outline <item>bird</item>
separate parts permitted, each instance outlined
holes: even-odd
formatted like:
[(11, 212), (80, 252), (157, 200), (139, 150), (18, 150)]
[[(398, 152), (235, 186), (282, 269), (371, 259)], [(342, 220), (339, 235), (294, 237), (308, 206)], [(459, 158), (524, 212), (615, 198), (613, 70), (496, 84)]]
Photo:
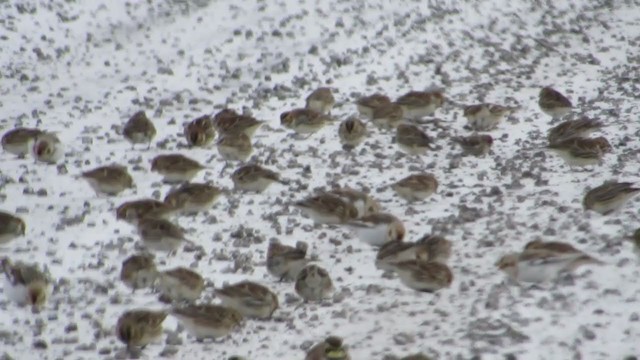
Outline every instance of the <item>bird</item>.
[[(537, 239), (527, 243), (524, 248), (524, 250), (541, 250), (554, 252), (560, 254), (574, 254), (576, 255), (581, 254), (586, 255), (585, 253), (577, 249), (570, 244), (565, 242), (549, 241), (544, 241)], [(596, 261), (600, 264), (602, 262)]]
[(355, 117), (350, 117), (339, 124), (338, 135), (343, 148), (343, 149), (348, 150), (352, 150), (360, 144), (362, 143), (366, 136), (367, 132), (366, 126), (362, 121)]
[(159, 273), (155, 287), (161, 295), (160, 299), (165, 302), (182, 301), (192, 302), (197, 300), (200, 296), (205, 286), (205, 280), (200, 274), (190, 269), (183, 267), (176, 267)]
[(438, 186), (438, 182), (433, 174), (425, 173), (416, 173), (408, 176), (396, 182), (391, 185), (392, 189), (401, 197), (408, 201), (421, 201), (432, 195), (433, 193), (437, 192)]
[(509, 278), (517, 282), (534, 283), (542, 283), (550, 281), (556, 278), (562, 273), (571, 273), (581, 266), (589, 264), (601, 264), (601, 262), (582, 252), (561, 252), (542, 247), (543, 248), (530, 248), (518, 253), (514, 252), (503, 255), (495, 264), (499, 269), (506, 273)]
[(347, 224), (357, 235), (360, 240), (374, 247), (379, 247), (390, 241), (403, 241), (406, 231), (403, 222), (394, 215), (387, 213), (373, 213), (348, 222)]
[(251, 116), (239, 114), (235, 111), (231, 109), (223, 109), (214, 115), (213, 122), (214, 127), (221, 135), (221, 136), (233, 134), (243, 134), (250, 138), (252, 138), (255, 133), (265, 122), (258, 120)]
[(231, 285), (227, 285), (215, 290), (215, 294), (220, 300), (222, 305), (236, 310), (245, 317), (250, 318), (266, 319), (271, 318), (273, 314), (277, 309), (279, 305), (277, 295), (267, 287), (255, 282), (245, 280)]
[(151, 163), (151, 170), (158, 173), (163, 176), (163, 181), (167, 183), (177, 183), (190, 181), (202, 170), (207, 168), (195, 160), (180, 154), (167, 154), (154, 157)]
[(63, 149), (64, 148), (62, 143), (55, 133), (48, 132), (42, 132), (35, 137), (31, 151), (32, 155), (36, 161), (52, 164), (56, 163), (64, 156)]
[(25, 235), (26, 231), (26, 225), (24, 220), (8, 212), (0, 211), (0, 246), (8, 243), (15, 239)]
[(275, 182), (286, 184), (286, 181), (281, 180), (280, 175), (276, 172), (256, 164), (248, 164), (240, 167), (232, 173), (231, 178), (235, 189), (245, 191), (256, 192), (260, 193), (266, 190), (269, 186)]
[(320, 87), (307, 96), (306, 101), (306, 108), (316, 111), (322, 114), (329, 114), (335, 103), (335, 99), (330, 88), (326, 87)]
[(305, 360), (350, 360), (351, 358), (347, 349), (343, 342), (342, 338), (335, 336), (329, 336), (321, 342), (311, 347), (306, 354)]
[(349, 202), (338, 196), (328, 193), (322, 193), (302, 200), (295, 203), (294, 206), (298, 208), (307, 216), (313, 220), (316, 224), (339, 224), (343, 223), (358, 216), (358, 209)]
[(138, 232), (145, 247), (150, 250), (164, 252), (173, 253), (186, 241), (183, 229), (166, 219), (146, 217), (139, 220), (137, 226)]
[(387, 271), (391, 271), (393, 268), (393, 264), (408, 260), (418, 259), (428, 260), (427, 246), (412, 242), (395, 241), (391, 241), (382, 245), (377, 252), (375, 263), (376, 268)]
[(167, 217), (175, 212), (175, 209), (171, 206), (164, 202), (153, 199), (139, 199), (122, 203), (116, 210), (116, 218), (119, 220), (123, 220), (136, 226), (140, 219), (148, 217), (161, 218)]
[(213, 141), (216, 135), (216, 131), (211, 118), (209, 115), (203, 115), (193, 120), (186, 125), (184, 129), (184, 134), (187, 141), (188, 145), (198, 147), (206, 147)]
[(306, 258), (308, 247), (307, 242), (299, 241), (296, 243), (295, 247), (282, 244), (276, 239), (275, 239), (269, 243), (266, 258), (266, 266), (269, 273), (282, 281), (291, 281), (295, 280), (300, 270), (306, 266), (310, 260)]
[(423, 292), (433, 292), (450, 286), (453, 280), (453, 274), (447, 265), (439, 262), (431, 261), (426, 261), (419, 259), (412, 259), (391, 264), (392, 270), (397, 273), (402, 283), (412, 289)]
[(305, 302), (312, 301), (319, 301), (330, 296), (334, 289), (332, 281), (327, 271), (323, 268), (314, 264), (309, 264), (302, 269), (297, 275), (295, 285), (295, 291)]
[(95, 168), (91, 170), (83, 172), (80, 176), (87, 181), (92, 188), (97, 194), (116, 195), (126, 190), (134, 187), (133, 179), (125, 166), (115, 165), (108, 165)]
[(484, 134), (485, 135), (479, 135), (476, 134), (468, 136), (461, 136), (453, 137), (452, 140), (456, 143), (460, 145), (462, 149), (464, 154), (468, 155), (481, 156), (488, 154), (490, 150), (493, 143), (493, 139), (492, 136)]
[(120, 315), (117, 321), (116, 328), (116, 334), (119, 340), (126, 345), (128, 350), (132, 350), (137, 347), (143, 348), (160, 338), (162, 335), (163, 325), (162, 325), (168, 314), (164, 311), (157, 311), (142, 309), (137, 309), (133, 310), (129, 310)]
[(349, 203), (355, 207), (357, 211), (357, 215), (354, 217), (358, 218), (380, 212), (381, 208), (380, 203), (367, 193), (347, 187), (333, 189), (326, 192), (331, 195), (334, 195)]
[(239, 161), (244, 162), (250, 157), (253, 151), (253, 148), (250, 137), (244, 133), (241, 132), (225, 133), (220, 137), (216, 144), (219, 153), (224, 160), (229, 161)]
[(438, 91), (411, 91), (396, 99), (396, 103), (402, 107), (404, 117), (410, 119), (419, 119), (425, 116), (432, 115), (444, 102), (444, 96), (442, 92)]
[(208, 338), (214, 339), (224, 337), (241, 327), (243, 323), (243, 316), (237, 311), (231, 308), (219, 305), (209, 304), (190, 304), (172, 308), (171, 313), (196, 340), (200, 342)]
[(469, 127), (475, 131), (490, 131), (495, 129), (500, 124), (504, 117), (509, 115), (516, 111), (519, 108), (512, 107), (508, 107), (500, 105), (488, 103), (482, 103), (466, 106), (463, 110), (463, 114), (467, 120)]
[(34, 128), (17, 127), (6, 132), (0, 141), (3, 149), (10, 153), (21, 157), (25, 156), (31, 152), (31, 148), (37, 137), (41, 135), (44, 131)]
[(389, 97), (382, 94), (376, 93), (371, 95), (360, 98), (356, 101), (357, 108), (359, 113), (363, 116), (369, 119), (372, 119), (375, 110), (380, 107), (392, 103)]
[(584, 117), (576, 120), (567, 120), (555, 126), (548, 130), (548, 134), (547, 136), (549, 144), (557, 143), (567, 139), (585, 137), (591, 134), (591, 133), (604, 127), (604, 125), (601, 121)]
[(395, 138), (396, 142), (401, 149), (411, 155), (420, 155), (425, 154), (427, 150), (432, 149), (431, 145), (432, 141), (430, 137), (416, 125), (408, 124), (401, 124), (396, 127), (396, 134)]
[(394, 129), (402, 123), (404, 117), (403, 108), (396, 103), (389, 103), (381, 105), (374, 109), (371, 118), (373, 124), (379, 128), (384, 129)]
[(134, 290), (152, 287), (157, 277), (158, 273), (153, 256), (149, 254), (136, 254), (128, 257), (122, 263), (120, 274), (120, 280), (128, 287)]
[(604, 154), (612, 151), (612, 148), (609, 142), (603, 137), (592, 138), (574, 137), (558, 141), (549, 144), (548, 148), (558, 154), (563, 159), (565, 163), (572, 167), (575, 166), (583, 166), (596, 165), (601, 164)]
[(313, 134), (325, 126), (329, 119), (326, 115), (311, 109), (299, 108), (281, 113), (280, 118), (281, 125), (282, 125), (286, 128), (293, 130), (296, 134)]
[(608, 215), (619, 209), (633, 197), (640, 193), (640, 188), (633, 183), (629, 182), (615, 182), (609, 181), (588, 191), (583, 198), (583, 207), (587, 210), (592, 210), (603, 215)]
[(185, 183), (172, 190), (165, 196), (164, 201), (166, 204), (176, 211), (180, 211), (184, 213), (194, 213), (209, 210), (218, 200), (223, 191), (223, 190), (215, 186), (205, 183)]
[(136, 144), (147, 144), (149, 149), (152, 141), (156, 135), (156, 129), (153, 123), (149, 119), (144, 111), (138, 111), (127, 121), (123, 128), (122, 134), (129, 143), (131, 143), (133, 149)]
[(538, 103), (540, 108), (545, 114), (549, 115), (553, 118), (559, 118), (564, 116), (571, 112), (573, 106), (570, 100), (558, 91), (550, 87), (545, 87), (540, 90)]
[(39, 269), (38, 265), (19, 262), (12, 262), (9, 258), (5, 257), (0, 260), (0, 265), (5, 277), (5, 284), (3, 287), (8, 298), (14, 301), (20, 305), (27, 305), (31, 306), (33, 310), (39, 310), (44, 307), (51, 293), (52, 288), (50, 279), (44, 272)]
[(449, 240), (441, 236), (430, 234), (426, 234), (415, 243), (416, 251), (416, 258), (420, 258), (435, 262), (446, 263), (450, 257), (452, 252), (452, 242)]

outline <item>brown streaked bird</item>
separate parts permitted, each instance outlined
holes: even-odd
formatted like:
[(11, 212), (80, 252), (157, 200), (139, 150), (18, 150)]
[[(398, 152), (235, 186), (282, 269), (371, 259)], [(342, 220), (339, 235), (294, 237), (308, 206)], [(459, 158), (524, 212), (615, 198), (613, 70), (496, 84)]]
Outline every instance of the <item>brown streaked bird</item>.
[(0, 266), (5, 275), (6, 281), (4, 288), (4, 292), (7, 297), (21, 305), (29, 305), (35, 310), (40, 310), (45, 304), (51, 292), (52, 288), (49, 277), (36, 265), (19, 262), (12, 263), (7, 257), (0, 259)]
[(156, 135), (156, 129), (153, 123), (149, 119), (144, 111), (137, 111), (126, 123), (123, 128), (123, 135), (127, 141), (131, 143), (133, 149), (136, 144), (147, 144), (149, 150), (151, 142)]
[(393, 129), (402, 123), (404, 115), (403, 110), (401, 106), (395, 103), (388, 103), (380, 106), (375, 109), (371, 117), (372, 122), (379, 128), (386, 129)]
[(547, 147), (551, 150), (558, 154), (563, 159), (565, 163), (572, 167), (575, 166), (585, 166), (601, 164), (604, 154), (612, 151), (612, 147), (605, 137), (590, 138), (574, 137), (552, 143)]
[(282, 281), (292, 281), (296, 279), (297, 275), (303, 267), (307, 265), (309, 261), (306, 257), (308, 246), (306, 242), (300, 241), (297, 242), (295, 247), (282, 244), (277, 240), (269, 242), (266, 258), (266, 266), (269, 273)]
[(585, 254), (585, 253), (577, 249), (570, 244), (565, 242), (549, 241), (543, 241), (538, 239), (529, 242), (525, 245), (524, 250), (542, 250), (555, 252), (561, 254)]
[(367, 132), (365, 124), (360, 120), (354, 117), (350, 117), (339, 124), (338, 133), (340, 141), (342, 145), (344, 150), (351, 150), (361, 144), (366, 136)]
[(219, 188), (209, 184), (203, 183), (185, 183), (174, 189), (165, 196), (164, 201), (167, 205), (171, 206), (174, 210), (189, 214), (209, 210), (218, 200), (223, 191)]
[(435, 262), (446, 263), (450, 257), (452, 252), (452, 242), (441, 236), (429, 234), (425, 234), (421, 239), (416, 242), (416, 248), (417, 257), (420, 258)]
[(640, 187), (631, 182), (605, 182), (605, 183), (588, 191), (585, 195), (583, 201), (583, 205), (586, 210), (592, 210), (604, 215), (610, 214), (619, 209), (633, 197), (640, 193)]
[(461, 136), (453, 137), (452, 140), (456, 143), (460, 145), (464, 153), (465, 154), (477, 156), (482, 156), (488, 154), (490, 150), (493, 143), (493, 139), (492, 136), (485, 134), (479, 135), (475, 134), (468, 136)]
[(62, 143), (55, 133), (43, 132), (36, 136), (31, 151), (32, 155), (36, 161), (44, 162), (50, 164), (55, 164), (64, 156)]
[(116, 334), (119, 340), (127, 346), (127, 349), (131, 350), (136, 347), (144, 347), (160, 338), (162, 335), (163, 326), (162, 325), (168, 314), (163, 311), (154, 311), (141, 309), (127, 311), (119, 317), (116, 326)]
[(403, 241), (406, 231), (403, 222), (394, 215), (386, 213), (374, 213), (348, 222), (347, 224), (357, 235), (360, 240), (374, 247), (379, 247), (390, 241)]
[(306, 109), (296, 109), (284, 112), (280, 116), (281, 125), (296, 132), (298, 134), (312, 134), (324, 127), (329, 119), (328, 117), (317, 111), (304, 108)]
[(402, 107), (404, 117), (410, 119), (419, 119), (425, 116), (432, 115), (444, 102), (444, 96), (442, 92), (438, 91), (411, 91), (397, 98), (396, 103)]
[(358, 218), (380, 212), (381, 207), (378, 201), (368, 194), (362, 191), (360, 191), (348, 187), (333, 189), (326, 193), (337, 196), (354, 206), (357, 210), (356, 218)]
[(219, 153), (224, 160), (229, 161), (239, 161), (244, 162), (251, 156), (253, 149), (250, 137), (245, 134), (246, 133), (227, 133), (220, 137), (216, 145)]
[(152, 255), (148, 254), (136, 254), (129, 257), (123, 261), (120, 274), (120, 279), (125, 285), (133, 290), (147, 288), (151, 288), (157, 278), (158, 272)]
[(183, 229), (166, 219), (145, 217), (139, 220), (137, 226), (138, 232), (145, 247), (150, 250), (163, 252), (174, 253), (186, 241)]
[(280, 179), (280, 175), (276, 172), (256, 164), (249, 164), (240, 167), (232, 173), (231, 177), (235, 188), (243, 191), (262, 192), (266, 190), (272, 183), (277, 182), (284, 184), (286, 183)]
[(296, 293), (306, 302), (311, 301), (320, 301), (330, 296), (334, 289), (332, 281), (327, 271), (323, 268), (314, 264), (310, 264), (303, 268), (296, 277), (295, 288)]
[(137, 224), (140, 219), (147, 217), (164, 218), (174, 213), (174, 209), (164, 202), (153, 199), (142, 199), (138, 200), (130, 201), (121, 204), (116, 210), (116, 218), (119, 220), (123, 220), (135, 225)]
[(600, 129), (604, 126), (602, 122), (597, 120), (584, 117), (577, 120), (567, 120), (555, 126), (548, 131), (548, 140), (550, 144), (553, 144), (571, 138), (585, 137), (595, 131)]
[(398, 195), (408, 201), (419, 201), (424, 200), (437, 191), (439, 183), (432, 174), (424, 173), (416, 174), (410, 175), (398, 181), (391, 185), (392, 189), (395, 190)]
[(168, 154), (164, 155), (159, 155), (152, 159), (151, 170), (158, 173), (163, 176), (163, 181), (167, 183), (177, 183), (190, 181), (202, 170), (207, 168), (195, 160), (180, 154)]
[(35, 128), (28, 128), (18, 127), (8, 131), (2, 136), (1, 143), (4, 150), (12, 154), (20, 156), (25, 156), (31, 152), (31, 148), (37, 137), (43, 133), (43, 131)]
[(404, 261), (419, 258), (425, 260), (429, 259), (425, 248), (418, 245), (420, 244), (410, 242), (388, 242), (381, 246), (377, 253), (375, 263), (376, 268), (383, 270), (393, 270), (393, 264)]
[(570, 100), (558, 91), (550, 87), (545, 87), (540, 90), (538, 103), (541, 110), (545, 113), (553, 118), (559, 118), (570, 113), (573, 105)]
[(190, 146), (205, 147), (209, 145), (214, 139), (216, 135), (216, 131), (211, 118), (209, 115), (204, 115), (193, 120), (186, 125), (184, 129), (184, 134), (187, 142)]
[(361, 98), (356, 101), (357, 108), (360, 114), (368, 119), (372, 119), (375, 110), (380, 107), (392, 103), (389, 97), (383, 94), (375, 93), (375, 94), (367, 96)]
[(349, 202), (338, 196), (328, 193), (321, 193), (321, 194), (313, 196), (297, 202), (293, 205), (300, 209), (301, 209), (304, 214), (313, 220), (316, 224), (340, 224), (345, 222), (358, 216), (358, 209)]
[(500, 105), (488, 103), (482, 103), (480, 104), (475, 104), (464, 107), (463, 114), (466, 118), (469, 126), (475, 131), (490, 131), (495, 129), (505, 117), (519, 109), (516, 107), (508, 107)]
[(582, 252), (559, 252), (543, 248), (539, 248), (527, 249), (520, 253), (509, 253), (503, 256), (496, 262), (496, 266), (501, 270), (505, 272), (509, 278), (517, 282), (538, 283), (542, 283), (556, 279), (560, 273), (571, 273), (581, 266), (591, 264), (601, 264), (603, 263)]
[(166, 302), (195, 301), (199, 298), (205, 286), (205, 280), (200, 274), (190, 269), (183, 267), (178, 267), (163, 271), (158, 274), (158, 280), (156, 283), (156, 288), (161, 295), (161, 300)]
[(351, 360), (347, 347), (343, 344), (343, 340), (339, 337), (335, 336), (328, 336), (326, 339), (310, 348), (306, 355), (305, 360)]
[(242, 281), (231, 285), (227, 285), (215, 291), (215, 295), (220, 299), (222, 305), (236, 310), (246, 317), (250, 318), (269, 319), (279, 306), (277, 295), (267, 287), (251, 281)]
[(397, 126), (396, 131), (395, 139), (400, 149), (411, 155), (420, 155), (425, 154), (428, 150), (432, 149), (431, 145), (432, 141), (430, 137), (416, 125), (408, 124), (401, 124)]
[(25, 235), (26, 231), (26, 225), (24, 220), (8, 212), (0, 211), (0, 245), (6, 244), (13, 240), (17, 238)]
[(197, 305), (193, 304), (174, 308), (171, 313), (182, 324), (189, 334), (196, 338), (199, 342), (209, 338), (219, 338), (227, 336), (242, 325), (243, 321), (243, 317), (238, 311), (224, 306), (209, 304), (201, 304)]
[(400, 279), (404, 284), (412, 289), (423, 292), (433, 292), (450, 286), (453, 280), (453, 274), (447, 265), (439, 262), (427, 261), (416, 259), (393, 263), (391, 266), (393, 271), (397, 273)]
[(97, 194), (116, 195), (126, 190), (134, 187), (133, 179), (125, 166), (115, 165), (111, 165), (107, 166), (102, 166), (82, 173), (81, 177), (85, 179)]
[(330, 88), (326, 87), (320, 87), (312, 92), (306, 99), (306, 108), (316, 111), (323, 114), (329, 114), (335, 103), (335, 99)]
[(243, 133), (251, 139), (255, 133), (265, 122), (260, 121), (251, 116), (239, 114), (235, 111), (231, 109), (223, 109), (216, 114), (213, 119), (213, 124), (217, 131), (222, 135)]

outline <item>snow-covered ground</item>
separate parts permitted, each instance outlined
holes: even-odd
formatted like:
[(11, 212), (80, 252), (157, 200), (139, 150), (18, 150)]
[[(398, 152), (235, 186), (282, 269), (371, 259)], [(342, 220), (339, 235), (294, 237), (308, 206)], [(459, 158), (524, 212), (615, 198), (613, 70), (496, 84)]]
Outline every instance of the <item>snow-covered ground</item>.
[[(220, 176), (224, 164), (214, 149), (188, 149), (182, 136), (182, 123), (224, 107), (250, 110), (256, 118), (269, 122), (255, 135), (253, 159), (281, 172), (291, 186), (274, 185), (263, 194), (230, 194), (206, 214), (175, 219), (204, 251), (180, 252), (173, 258), (158, 255), (159, 267), (192, 266), (216, 286), (246, 278), (264, 283), (279, 294), (281, 306), (272, 321), (249, 321), (244, 328), (220, 342), (200, 344), (178, 331), (175, 319), (166, 319), (163, 341), (145, 348), (142, 358), (220, 359), (237, 354), (252, 359), (302, 359), (306, 347), (330, 334), (343, 336), (355, 360), (423, 352), (438, 359), (501, 358), (510, 353), (519, 359), (617, 359), (640, 354), (640, 267), (626, 238), (640, 223), (640, 198), (609, 217), (583, 211), (581, 201), (586, 189), (609, 179), (638, 181), (640, 152), (639, 91), (640, 7), (632, 1), (381, 1), (349, 0), (215, 1), (199, 0), (131, 1), (0, 0), (0, 128), (3, 133), (16, 126), (36, 126), (56, 132), (67, 147), (64, 159), (55, 167), (0, 152), (0, 209), (17, 213), (27, 221), (27, 235), (0, 249), (0, 256), (47, 265), (57, 284), (47, 308), (37, 315), (4, 299), (0, 299), (0, 359), (92, 359), (121, 357), (123, 347), (112, 333), (120, 313), (136, 307), (163, 308), (156, 295), (142, 290), (132, 294), (118, 279), (121, 262), (138, 248), (134, 228), (115, 219), (114, 207), (125, 201), (150, 196), (162, 198), (170, 188), (150, 169), (150, 159), (159, 153), (182, 152), (212, 167), (196, 179), (231, 189), (230, 167)], [(370, 135), (353, 158), (340, 148), (336, 123), (305, 140), (296, 140), (279, 124), (279, 113), (303, 105), (307, 93), (324, 84), (333, 88), (339, 103), (332, 113), (338, 120), (355, 113), (354, 99), (380, 91), (394, 98), (406, 92), (438, 86), (456, 103), (470, 104), (484, 101), (523, 107), (491, 134), (497, 139), (489, 157), (463, 159), (457, 166), (451, 136), (467, 133), (461, 109), (449, 104), (435, 113), (446, 129), (424, 126), (439, 148), (418, 159), (401, 155), (390, 134), (370, 127)], [(433, 295), (414, 292), (395, 279), (385, 279), (374, 266), (375, 250), (358, 241), (346, 228), (316, 227), (288, 204), (334, 184), (366, 189), (407, 226), (409, 241), (431, 232), (443, 235), (455, 243), (450, 265), (455, 277), (452, 286)], [(609, 125), (600, 132), (615, 148), (602, 165), (590, 171), (573, 171), (556, 156), (542, 150), (551, 120), (537, 108), (538, 89), (550, 85), (563, 92), (576, 106), (572, 116), (596, 117)], [(530, 289), (506, 283), (493, 264), (502, 255), (538, 238), (569, 242), (608, 264), (579, 271), (573, 280), (547, 289)], [(329, 270), (339, 295), (330, 305), (297, 305), (292, 283), (280, 283), (265, 272), (266, 245), (272, 237), (288, 244), (306, 240), (320, 264)], [(112, 163), (127, 164), (138, 187), (115, 198), (96, 197), (88, 184), (75, 178), (81, 171)], [(440, 180), (439, 193), (425, 202), (408, 205), (385, 186), (413, 172), (426, 169)], [(146, 110), (159, 131), (150, 151), (140, 147), (132, 151), (117, 130), (137, 110)], [(204, 299), (214, 301), (210, 287)]]

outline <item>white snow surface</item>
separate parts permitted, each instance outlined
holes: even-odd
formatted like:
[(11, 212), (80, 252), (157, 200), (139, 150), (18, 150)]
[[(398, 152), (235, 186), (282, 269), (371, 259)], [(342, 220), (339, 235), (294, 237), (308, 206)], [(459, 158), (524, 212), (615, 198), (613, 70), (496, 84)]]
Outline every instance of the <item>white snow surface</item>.
[[(188, 149), (182, 134), (182, 123), (225, 107), (250, 110), (256, 118), (269, 122), (255, 133), (253, 159), (291, 179), (290, 186), (275, 184), (262, 194), (231, 193), (207, 213), (174, 218), (204, 251), (180, 252), (174, 257), (157, 254), (160, 269), (190, 265), (216, 286), (247, 279), (267, 285), (279, 295), (281, 306), (272, 321), (248, 321), (242, 329), (215, 343), (199, 343), (179, 329), (175, 318), (165, 320), (166, 338), (145, 348), (140, 358), (157, 359), (163, 352), (179, 359), (220, 359), (239, 354), (251, 359), (304, 359), (305, 348), (329, 335), (343, 336), (354, 360), (381, 359), (421, 352), (438, 359), (498, 359), (510, 354), (519, 359), (617, 359), (640, 354), (640, 269), (627, 236), (640, 224), (638, 197), (609, 217), (583, 211), (581, 201), (586, 190), (607, 180), (639, 181), (640, 133), (638, 90), (640, 34), (640, 8), (631, 1), (421, 1), (343, 0), (221, 1), (191, 0), (140, 1), (0, 0), (0, 126), (3, 133), (16, 126), (35, 126), (56, 132), (65, 145), (65, 156), (56, 167), (0, 152), (0, 209), (18, 213), (27, 223), (27, 235), (1, 248), (0, 255), (45, 265), (57, 283), (45, 311), (35, 314), (0, 295), (0, 354), (15, 359), (106, 359), (123, 357), (123, 346), (113, 334), (117, 316), (131, 308), (166, 309), (150, 291), (130, 292), (118, 279), (121, 262), (140, 248), (134, 227), (116, 220), (114, 208), (124, 201), (145, 197), (163, 198), (169, 188), (150, 168), (151, 157), (177, 151), (211, 166), (196, 179), (231, 189), (232, 165), (220, 176), (224, 163), (214, 149)], [(331, 113), (339, 121), (356, 112), (355, 99), (378, 91), (395, 98), (411, 90), (441, 87), (448, 98), (465, 105), (485, 101), (522, 108), (491, 133), (496, 140), (490, 155), (483, 158), (464, 157), (456, 167), (453, 135), (468, 134), (461, 108), (449, 104), (434, 114), (446, 129), (423, 125), (439, 148), (420, 158), (401, 155), (390, 134), (369, 126), (370, 137), (351, 155), (342, 150), (337, 137), (338, 121), (305, 140), (294, 139), (279, 123), (279, 113), (304, 105), (304, 98), (318, 86), (331, 86), (339, 103)], [(442, 234), (455, 243), (449, 264), (455, 276), (452, 286), (435, 294), (417, 293), (374, 268), (375, 250), (360, 242), (348, 229), (336, 226), (315, 227), (289, 204), (335, 184), (370, 190), (387, 211), (404, 220), (410, 242), (428, 233)], [(557, 87), (576, 104), (570, 117), (593, 116), (609, 125), (596, 134), (606, 136), (615, 149), (599, 167), (572, 170), (555, 155), (542, 150), (551, 119), (539, 110), (536, 99), (541, 86)], [(493, 264), (505, 252), (518, 250), (535, 238), (568, 242), (607, 263), (603, 266), (584, 267), (571, 279), (541, 289), (509, 284)], [(338, 295), (331, 302), (298, 306), (292, 283), (281, 283), (267, 274), (265, 264), (267, 245), (272, 237), (291, 245), (302, 239), (331, 275)], [(97, 197), (87, 183), (74, 177), (84, 170), (112, 163), (127, 164), (137, 187), (116, 197)], [(387, 185), (420, 169), (434, 173), (441, 184), (438, 193), (422, 203), (406, 204)], [(137, 110), (145, 110), (159, 130), (150, 150), (138, 145), (134, 151), (116, 130)], [(255, 233), (246, 243), (230, 235), (242, 227)], [(202, 300), (216, 302), (210, 286)], [(251, 260), (237, 269), (236, 265), (244, 255)]]

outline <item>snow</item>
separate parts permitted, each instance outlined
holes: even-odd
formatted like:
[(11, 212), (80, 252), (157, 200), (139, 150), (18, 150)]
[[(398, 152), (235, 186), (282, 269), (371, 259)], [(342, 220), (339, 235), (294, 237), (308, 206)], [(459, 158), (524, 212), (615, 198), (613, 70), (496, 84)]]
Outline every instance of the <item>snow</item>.
[[(27, 235), (0, 249), (0, 255), (46, 265), (57, 282), (48, 307), (38, 315), (0, 297), (0, 353), (15, 359), (112, 358), (120, 356), (123, 348), (112, 332), (119, 314), (134, 307), (164, 308), (154, 293), (128, 290), (118, 279), (121, 262), (135, 251), (138, 240), (134, 227), (115, 220), (115, 207), (125, 201), (152, 196), (162, 199), (169, 189), (149, 167), (153, 156), (178, 151), (212, 167), (195, 178), (231, 189), (230, 175), (237, 163), (220, 173), (225, 165), (214, 149), (186, 149), (181, 123), (226, 107), (249, 109), (257, 118), (269, 122), (254, 136), (254, 158), (293, 181), (289, 187), (274, 183), (264, 194), (230, 194), (206, 214), (175, 219), (206, 252), (199, 262), (195, 252), (180, 251), (176, 257), (156, 256), (161, 269), (192, 265), (216, 286), (247, 279), (263, 283), (278, 293), (281, 305), (273, 321), (250, 321), (239, 331), (219, 342), (200, 344), (177, 329), (175, 318), (165, 320), (166, 338), (181, 341), (173, 358), (220, 359), (236, 354), (252, 359), (303, 359), (303, 348), (332, 334), (344, 337), (353, 359), (381, 359), (386, 355), (404, 355), (421, 351), (438, 359), (499, 358), (512, 353), (519, 359), (616, 359), (640, 354), (640, 280), (638, 262), (626, 237), (640, 224), (640, 198), (609, 217), (582, 211), (582, 194), (609, 179), (638, 181), (640, 134), (637, 93), (640, 12), (633, 2), (556, 1), (292, 1), (61, 1), (12, 0), (0, 3), (0, 128), (3, 133), (16, 126), (36, 126), (56, 132), (65, 146), (65, 157), (56, 167), (0, 152), (0, 209), (17, 213), (27, 221)], [(400, 155), (391, 134), (369, 126), (370, 137), (350, 155), (341, 150), (337, 134), (338, 121), (305, 140), (295, 140), (279, 123), (279, 113), (303, 105), (305, 98), (315, 87), (330, 85), (338, 102), (332, 113), (339, 121), (356, 112), (357, 97), (383, 91), (393, 99), (411, 90), (441, 87), (455, 103), (494, 102), (523, 108), (491, 133), (496, 140), (490, 157), (462, 159), (458, 167), (451, 165), (458, 150), (449, 137), (467, 133), (461, 108), (449, 104), (434, 114), (447, 129), (424, 126), (439, 148), (418, 159)], [(375, 251), (344, 227), (316, 227), (289, 204), (331, 184), (369, 189), (385, 210), (404, 220), (410, 241), (432, 231), (453, 240), (454, 285), (433, 295), (413, 291), (374, 268)], [(600, 132), (615, 147), (602, 166), (581, 171), (569, 169), (555, 154), (542, 151), (551, 120), (536, 107), (540, 87), (554, 85), (577, 105), (572, 116), (597, 117), (609, 125)], [(607, 263), (580, 270), (573, 279), (547, 288), (527, 288), (508, 283), (493, 265), (500, 256), (538, 237), (568, 242)], [(342, 301), (298, 306), (291, 283), (280, 283), (266, 273), (265, 259), (268, 240), (274, 236), (289, 245), (305, 240), (321, 266), (329, 270)], [(74, 178), (82, 171), (111, 163), (127, 164), (137, 187), (116, 198), (97, 197), (87, 183)], [(407, 205), (387, 185), (425, 167), (440, 181), (439, 191), (426, 202)], [(146, 110), (159, 132), (150, 150), (132, 147), (115, 131), (137, 110)], [(253, 230), (258, 240), (241, 247), (230, 234), (242, 226)], [(141, 358), (154, 359), (175, 345), (163, 342), (146, 347)], [(249, 256), (251, 266), (235, 269), (232, 257)], [(47, 349), (33, 349), (36, 341), (46, 341)], [(492, 186), (500, 188), (500, 195), (489, 196)], [(211, 287), (203, 299), (214, 301)]]

